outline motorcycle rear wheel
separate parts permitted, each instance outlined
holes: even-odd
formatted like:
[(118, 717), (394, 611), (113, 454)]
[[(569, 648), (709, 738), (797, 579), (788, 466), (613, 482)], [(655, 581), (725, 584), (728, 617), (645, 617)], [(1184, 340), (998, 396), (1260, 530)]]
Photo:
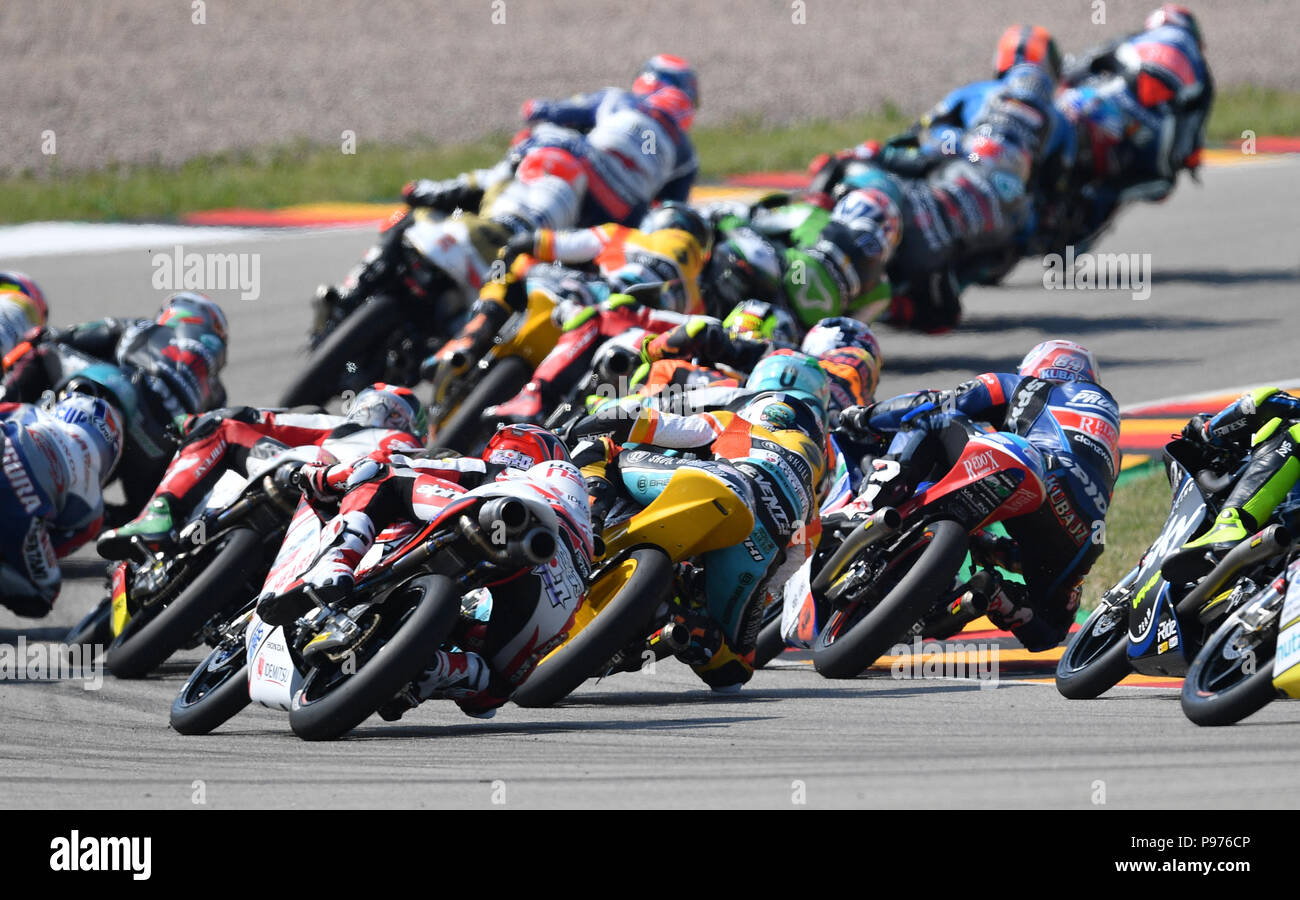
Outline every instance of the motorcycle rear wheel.
[(966, 557), (968, 542), (968, 533), (956, 522), (942, 519), (929, 527), (930, 539), (916, 553), (908, 569), (885, 596), (872, 608), (859, 616), (859, 608), (854, 604), (834, 609), (814, 642), (813, 659), (817, 672), (827, 678), (853, 678), (860, 674), (901, 639), (908, 628), (916, 622), (944, 591), (951, 586)]
[[(461, 611), (461, 591), (449, 577), (424, 573), (401, 585), (385, 602), (383, 606), (396, 609), (409, 605), (410, 609), (392, 622), (389, 637), (376, 648), (364, 644), (365, 658), (354, 660), (354, 674), (343, 673), (341, 666), (318, 666), (310, 669), (292, 700), (289, 716), (291, 728), (302, 739), (311, 741), (336, 739), (355, 728), (422, 673), (432, 661), (434, 653), (451, 634)], [(405, 599), (399, 595), (413, 593), (418, 594)]]
[(326, 403), (340, 391), (340, 378), (349, 365), (370, 354), (377, 352), (375, 345), (385, 340), (403, 324), (403, 311), (401, 301), (389, 294), (378, 294), (368, 299), (356, 309), (312, 351), (304, 367), (283, 392), (280, 404), (285, 407)]
[(434, 441), (437, 446), (453, 449), (466, 454), (473, 454), (477, 448), (473, 446), (484, 433), (490, 433), (495, 423), (485, 423), (481, 417), (485, 408), (507, 401), (527, 384), (533, 369), (522, 357), (512, 355), (499, 360), (464, 399), (438, 430)]
[(669, 556), (659, 547), (645, 546), (631, 551), (594, 582), (577, 614), (567, 640), (543, 659), (511, 698), (516, 704), (526, 707), (545, 707), (557, 703), (596, 674), (619, 652), (641, 637), (645, 637), (660, 604), (668, 599), (673, 581), (673, 564)]

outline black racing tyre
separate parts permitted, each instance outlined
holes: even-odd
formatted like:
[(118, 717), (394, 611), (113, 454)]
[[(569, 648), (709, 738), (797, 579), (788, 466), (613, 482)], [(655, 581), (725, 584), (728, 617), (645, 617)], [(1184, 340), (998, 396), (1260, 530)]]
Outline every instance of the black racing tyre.
[(368, 299), (356, 309), (312, 351), (304, 367), (282, 394), (280, 405), (286, 407), (313, 404), (324, 404), (340, 392), (340, 380), (350, 364), (363, 360), (379, 351), (375, 344), (382, 344), (396, 330), (400, 328), (404, 319), (401, 301), (389, 294), (378, 294)]
[(1128, 653), (1128, 620), (1126, 603), (1107, 603), (1099, 604), (1092, 614), (1069, 641), (1057, 667), (1055, 684), (1060, 694), (1068, 699), (1094, 699), (1114, 686), (1132, 671)]
[(814, 665), (818, 673), (828, 678), (853, 678), (862, 672), (891, 647), (897, 644), (904, 634), (952, 584), (965, 559), (968, 545), (968, 534), (958, 523), (942, 519), (927, 528), (928, 541), (916, 551), (908, 569), (881, 601), (865, 613), (855, 604), (834, 609), (814, 642), (813, 655)]
[(512, 355), (501, 359), (485, 374), (438, 430), (434, 442), (438, 447), (445, 447), (469, 454), (475, 451), (474, 444), (491, 429), (492, 425), (482, 421), (483, 410), (512, 398), (529, 382), (533, 369), (522, 357)]
[(63, 640), (66, 645), (108, 645), (114, 638), (112, 627), (112, 597), (106, 597), (76, 625), (68, 631)]
[(1270, 626), (1262, 636), (1247, 632), (1236, 617), (1232, 617), (1212, 634), (1194, 660), (1185, 677), (1181, 693), (1181, 706), (1187, 718), (1199, 726), (1219, 726), (1233, 724), (1253, 714), (1279, 695), (1273, 684), (1273, 663), (1277, 639), (1276, 626)]
[(182, 735), (196, 735), (207, 734), (234, 716), (250, 703), (248, 687), (246, 648), (243, 640), (244, 628), (233, 632), (196, 667), (178, 693), (172, 705), (169, 722), (173, 729)]
[(210, 555), (204, 568), (185, 589), (152, 618), (129, 621), (107, 650), (104, 663), (114, 676), (124, 679), (143, 678), (199, 633), (204, 624), (224, 610), (235, 608), (260, 586), (266, 564), (261, 535), (249, 528), (236, 528), (216, 539), (220, 544)]
[(781, 627), (782, 617), (778, 614), (774, 619), (763, 626), (759, 633), (755, 648), (753, 665), (755, 669), (762, 668), (782, 653), (786, 647), (786, 643), (781, 633)]
[(622, 557), (594, 582), (565, 643), (545, 657), (512, 696), (513, 702), (523, 707), (545, 707), (557, 703), (599, 672), (615, 655), (641, 637), (648, 637), (653, 618), (660, 604), (669, 598), (674, 578), (674, 566), (669, 556), (658, 547), (644, 546), (633, 550)]
[[(333, 664), (311, 668), (293, 699), (289, 715), (292, 731), (304, 740), (330, 740), (341, 736), (357, 726), (421, 674), (431, 662), (434, 654), (452, 632), (461, 611), (461, 592), (456, 583), (446, 576), (426, 574), (416, 577), (400, 587), (384, 604), (409, 603), (411, 607), (401, 618), (393, 622), (395, 628), (383, 643), (367, 650), (364, 658), (354, 664), (355, 672), (350, 674)], [(398, 594), (419, 594), (399, 599)]]

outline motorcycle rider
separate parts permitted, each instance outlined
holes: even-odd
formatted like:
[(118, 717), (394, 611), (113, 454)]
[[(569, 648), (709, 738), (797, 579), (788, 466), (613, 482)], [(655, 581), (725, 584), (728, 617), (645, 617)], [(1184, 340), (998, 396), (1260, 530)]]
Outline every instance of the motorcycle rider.
[(123, 451), (123, 427), (120, 413), (104, 400), (74, 393), (58, 401), (51, 409), (28, 404), (0, 403), (0, 439), (5, 477), (0, 495), (0, 601), (17, 615), (34, 618), (47, 616), (61, 589), (61, 573), (57, 563), (96, 535), (104, 513), (102, 490)]
[(181, 429), (182, 441), (149, 503), (136, 519), (99, 537), (96, 550), (106, 559), (127, 559), (138, 540), (153, 552), (175, 550), (181, 540), (176, 524), (185, 522), (226, 470), (246, 473), (251, 452), (258, 443), (269, 439), (290, 447), (321, 446), (327, 441), (348, 438), (348, 448), (382, 463), (396, 453), (418, 452), (427, 426), (423, 405), (410, 389), (377, 382), (348, 402), (345, 415), (302, 414), (250, 407), (229, 407), (190, 417)]
[(448, 212), (458, 208), (478, 212), (514, 232), (612, 222), (627, 224), (639, 220), (654, 201), (686, 201), (698, 170), (697, 156), (688, 136), (699, 100), (698, 83), (693, 69), (678, 57), (662, 54), (649, 59), (630, 91), (612, 87), (560, 101), (530, 100), (521, 109), (530, 131), (501, 163), (491, 169), (474, 171), (443, 182), (423, 180), (408, 184), (402, 194), (411, 206), (424, 206)]
[(711, 315), (720, 316), (743, 300), (755, 299), (786, 303), (804, 328), (825, 317), (850, 314), (889, 291), (881, 286), (883, 271), (900, 242), (900, 204), (903, 197), (893, 184), (881, 181), (844, 194), (829, 210), (816, 202), (783, 194), (771, 194), (752, 206), (720, 201), (707, 208), (720, 238), (703, 276), (705, 303)]
[(3, 369), (7, 369), (10, 363), (9, 354), (29, 337), (36, 337), (39, 330), (44, 328), (48, 319), (48, 308), (42, 291), (27, 275), (12, 271), (0, 271), (0, 356), (4, 361)]
[(994, 53), (994, 78), (957, 87), (902, 134), (882, 144), (872, 140), (833, 155), (821, 154), (808, 167), (813, 179), (809, 193), (835, 198), (854, 185), (853, 172), (869, 162), (904, 178), (922, 178), (948, 159), (971, 152), (964, 138), (977, 127), (1001, 120), (1001, 130), (1016, 124), (1037, 135), (1021, 144), (1034, 145), (1025, 187), (1033, 199), (1013, 241), (982, 248), (962, 260), (956, 273), (959, 285), (974, 283), (997, 283), (1022, 257), (1042, 251), (1036, 235), (1044, 224), (1051, 225), (1062, 213), (1059, 208), (1075, 163), (1076, 143), (1072, 126), (1058, 110), (1035, 95), (1029, 109), (1019, 104), (1024, 98), (1014, 95), (1008, 103), (1009, 77), (1021, 75), (1018, 66), (1029, 65), (1042, 69), (1055, 84), (1061, 76), (1061, 55), (1051, 34), (1040, 26), (1012, 25), (1002, 33)]
[(884, 322), (935, 334), (952, 329), (962, 314), (959, 296), (966, 281), (995, 278), (1006, 265), (1007, 253), (1019, 253), (1017, 241), (1034, 228), (1033, 173), (1051, 144), (1055, 128), (1052, 98), (1055, 83), (1048, 58), (1038, 63), (1025, 56), (1003, 73), (996, 90), (990, 92), (960, 139), (960, 154), (950, 156), (942, 145), (922, 145), (909, 140), (890, 153), (888, 166), (876, 158), (883, 150), (872, 144), (851, 159), (829, 159), (814, 179), (813, 190), (834, 193), (854, 188), (870, 188), (900, 199), (902, 239), (886, 270), (894, 291)]
[[(224, 366), (229, 335), (225, 314), (215, 302), (196, 292), (180, 292), (167, 299), (155, 318), (107, 318), (62, 329), (48, 329), (27, 336), (28, 348), (3, 376), (3, 398), (13, 401), (34, 402), (47, 391), (74, 390), (104, 397), (127, 417), (126, 448), (128, 463), (118, 474), (125, 496), (125, 504), (109, 506), (108, 517), (114, 524), (136, 514), (149, 499), (175, 447), (167, 429), (189, 416), (223, 405), (227, 394), (218, 374)], [(88, 371), (62, 372), (61, 347), (111, 367), (109, 380)], [(125, 388), (131, 396), (118, 396)]]
[(1300, 399), (1271, 386), (1249, 392), (1214, 415), (1198, 414), (1181, 430), (1184, 438), (1213, 449), (1243, 451), (1249, 440), (1249, 461), (1224, 500), (1223, 505), (1209, 532), (1188, 541), (1164, 563), (1163, 570), (1171, 584), (1185, 584), (1206, 575), (1227, 551), (1265, 525), (1300, 477)]
[(679, 467), (701, 468), (729, 486), (755, 514), (754, 530), (742, 544), (705, 553), (699, 561), (702, 570), (688, 570), (686, 595), (674, 601), (673, 618), (691, 632), (691, 644), (676, 655), (715, 691), (736, 692), (753, 676), (752, 655), (765, 608), (776, 601), (782, 585), (813, 545), (799, 539), (802, 524), (815, 522), (826, 461), (823, 451), (829, 390), (827, 377), (816, 361), (795, 351), (780, 350), (758, 362), (745, 385), (753, 391), (737, 411), (721, 410), (682, 416), (643, 405), (633, 418), (616, 409), (588, 418), (574, 426), (574, 460), (581, 465), (592, 500), (592, 520), (599, 529), (617, 496), (627, 495), (643, 506), (659, 495)]
[(1185, 7), (1165, 3), (1147, 17), (1144, 29), (1088, 53), (1068, 67), (1062, 82), (1066, 87), (1056, 99), (1056, 107), (1074, 127), (1078, 142), (1078, 197), (1072, 199), (1076, 217), (1064, 224), (1054, 243), (1058, 248), (1072, 243), (1085, 249), (1125, 203), (1135, 200), (1161, 201), (1171, 193), (1182, 170), (1197, 174), (1205, 139), (1205, 127), (1214, 99), (1214, 81), (1203, 54), (1204, 46), (1198, 22)]
[[(712, 231), (699, 214), (685, 203), (669, 202), (647, 214), (636, 229), (611, 223), (587, 229), (525, 231), (514, 236), (502, 251), (498, 264), (504, 276), (485, 285), (471, 311), (471, 317), (458, 335), (422, 364), (422, 377), (436, 382), (463, 373), (488, 350), (495, 335), (512, 313), (524, 310), (529, 299), (527, 280), (536, 265), (553, 263), (572, 268), (576, 277), (580, 268), (594, 266), (605, 286), (592, 285), (578, 306), (609, 295), (609, 286), (625, 288), (635, 283), (658, 282), (665, 285), (661, 301), (663, 308), (692, 315), (703, 309), (698, 278), (711, 249)], [(578, 310), (568, 309), (557, 313), (568, 318)]]
[(1100, 385), (1097, 362), (1088, 349), (1066, 340), (1051, 340), (1035, 345), (1024, 358), (1017, 373), (985, 373), (950, 390), (917, 392), (840, 413), (840, 430), (863, 441), (891, 439), (887, 453), (876, 460), (862, 496), (874, 509), (895, 505), (908, 497), (937, 469), (946, 472), (961, 453), (970, 433), (954, 416), (966, 417), (1024, 437), (1042, 453), (1046, 466), (1046, 501), (1035, 511), (1003, 522), (1016, 547), (995, 548), (1001, 566), (1024, 575), (1025, 585), (995, 581), (979, 592), (969, 592), (963, 602), (988, 604), (984, 611), (997, 626), (1009, 630), (1031, 651), (1044, 650), (1061, 643), (1074, 619), (1084, 576), (1104, 548), (1104, 522), (1119, 464), (1119, 412), (1113, 397)]
[[(379, 711), (389, 722), (433, 696), (453, 699), (467, 715), (489, 719), (546, 655), (563, 641), (584, 596), (593, 553), (592, 529), (581, 476), (560, 439), (536, 425), (503, 426), (489, 442), (481, 457), (422, 458), (396, 455), (386, 464), (368, 460), (331, 466), (306, 466), (296, 478), (319, 503), (339, 502), (338, 511), (326, 527), (328, 542), (301, 580), (323, 600), (346, 595), (354, 583), (356, 568), (379, 532), (396, 521), (427, 521), (441, 510), (421, 498), (430, 492), (446, 497), (452, 484), (468, 488), (493, 481), (532, 484), (547, 499), (559, 520), (556, 554), (550, 561), (490, 586), (493, 607), (486, 622), (463, 617), (455, 638), (456, 650), (437, 650), (426, 672)], [(259, 612), (267, 622), (290, 622), (311, 606), (304, 588), (262, 600)]]

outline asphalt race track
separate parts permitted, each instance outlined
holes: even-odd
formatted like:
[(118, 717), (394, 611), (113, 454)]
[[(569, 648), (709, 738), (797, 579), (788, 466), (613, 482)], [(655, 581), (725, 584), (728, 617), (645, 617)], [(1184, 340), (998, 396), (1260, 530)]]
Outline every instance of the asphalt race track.
[[(1300, 742), (1300, 705), (1277, 703), (1233, 729), (1199, 729), (1184, 720), (1173, 689), (1121, 688), (1093, 702), (1065, 702), (1050, 684), (1004, 678), (993, 691), (964, 680), (893, 679), (886, 673), (847, 682), (825, 682), (794, 654), (758, 675), (739, 697), (713, 698), (676, 662), (583, 688), (562, 709), (535, 711), (508, 706), (491, 722), (470, 721), (448, 703), (430, 702), (394, 726), (372, 719), (347, 739), (330, 745), (304, 745), (275, 711), (250, 709), (207, 738), (182, 738), (166, 727), (170, 702), (198, 655), (191, 651), (143, 683), (106, 680), (101, 690), (85, 691), (79, 682), (0, 682), (0, 805), (14, 807), (187, 807), (200, 792), (207, 806), (587, 806), (787, 807), (792, 805), (936, 808), (977, 806), (1066, 807), (1290, 806), (1300, 802), (1294, 747)], [(882, 393), (954, 383), (981, 371), (1013, 367), (1028, 346), (1048, 337), (1074, 337), (1098, 352), (1105, 380), (1122, 405), (1172, 395), (1296, 377), (1295, 303), (1300, 297), (1300, 159), (1252, 161), (1209, 169), (1200, 188), (1185, 182), (1170, 202), (1129, 212), (1099, 251), (1151, 254), (1151, 293), (1043, 290), (1041, 265), (1026, 264), (1000, 289), (970, 291), (964, 329), (937, 339), (883, 332), (887, 374)], [(294, 368), (308, 316), (306, 300), (317, 281), (338, 279), (371, 241), (370, 232), (347, 230), (223, 244), (220, 251), (260, 253), (261, 297), (246, 302), (216, 291), (232, 317), (233, 341), (225, 378), (232, 402), (270, 403)], [(0, 259), (35, 276), (51, 299), (56, 325), (109, 314), (151, 314), (166, 292), (153, 290), (151, 256), (162, 248)], [(35, 623), (0, 613), (0, 643), (58, 639), (100, 596), (102, 564), (85, 552), (66, 563), (67, 584), (51, 618)]]

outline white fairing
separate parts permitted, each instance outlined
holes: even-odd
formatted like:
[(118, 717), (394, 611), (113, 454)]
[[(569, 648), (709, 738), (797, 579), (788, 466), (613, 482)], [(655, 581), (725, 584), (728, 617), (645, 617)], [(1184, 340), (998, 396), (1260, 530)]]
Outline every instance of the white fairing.
[(402, 238), (454, 280), (460, 288), (465, 302), (471, 302), (490, 275), (489, 263), (480, 258), (474, 247), (468, 228), (461, 219), (447, 218), (439, 220), (421, 217), (408, 228)]
[(815, 621), (815, 609), (810, 585), (812, 560), (810, 556), (786, 583), (783, 589), (783, 599), (784, 603), (782, 615), (781, 633), (787, 645), (804, 649), (812, 649), (812, 640), (801, 639), (798, 635), (798, 627), (801, 620)]
[(254, 613), (248, 627), (246, 634), (249, 694), (251, 700), (264, 706), (288, 711), (291, 707), (291, 700), (301, 685), (303, 678), (294, 665), (288, 650), (286, 639), (282, 628), (269, 626)]

